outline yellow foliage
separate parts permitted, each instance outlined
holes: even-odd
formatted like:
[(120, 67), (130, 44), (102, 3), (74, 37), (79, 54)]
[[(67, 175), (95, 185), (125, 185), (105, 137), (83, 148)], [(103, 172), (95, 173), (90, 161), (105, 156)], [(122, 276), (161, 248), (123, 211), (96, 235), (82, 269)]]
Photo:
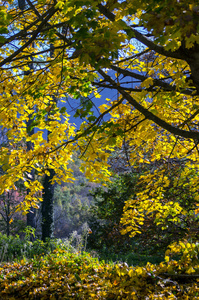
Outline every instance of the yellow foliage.
[[(143, 173), (138, 184), (143, 185), (143, 190), (138, 192), (136, 199), (129, 199), (125, 206), (122, 221), (124, 226), (123, 233), (131, 232), (132, 236), (141, 232), (146, 222), (152, 221), (162, 229), (167, 221), (177, 225), (188, 216), (193, 220), (198, 212), (198, 142), (199, 138), (198, 127), (199, 116), (198, 77), (198, 46), (199, 42), (198, 27), (199, 13), (197, 1), (169, 1), (165, 4), (161, 1), (108, 1), (102, 2), (90, 0), (83, 5), (81, 1), (59, 1), (39, 0), (26, 9), (11, 1), (5, 1), (0, 4), (0, 126), (7, 131), (6, 136), (10, 145), (2, 145), (0, 162), (4, 173), (0, 178), (0, 195), (7, 189), (12, 189), (17, 181), (22, 180), (29, 193), (22, 204), (17, 208), (26, 211), (32, 204), (35, 208), (41, 199), (42, 186), (37, 179), (33, 182), (26, 177), (34, 168), (40, 177), (48, 173), (50, 168), (56, 171), (51, 183), (74, 180), (69, 164), (72, 153), (79, 152), (83, 161), (81, 169), (90, 180), (105, 183), (111, 177), (110, 158), (116, 148), (123, 149), (128, 145), (128, 163), (133, 169), (160, 164), (152, 170)], [(167, 174), (173, 159), (184, 163), (184, 169), (174, 181), (174, 189), (178, 186), (185, 190), (189, 184), (195, 207), (189, 213), (182, 203), (183, 199), (175, 199), (164, 196), (172, 181)], [(75, 115), (82, 120), (79, 130), (70, 120), (71, 107), (66, 112), (55, 105), (57, 100), (67, 103), (73, 98), (74, 103), (80, 105)], [(106, 90), (108, 98), (104, 104), (102, 89)], [(46, 141), (44, 131), (50, 132)], [(27, 150), (27, 143), (32, 145)], [(115, 91), (109, 95), (110, 90)]]
[[(148, 263), (143, 267), (129, 267), (126, 263), (110, 265), (92, 258), (87, 253), (70, 253), (65, 250), (59, 249), (50, 254), (43, 257), (38, 257), (29, 261), (23, 259), (19, 262), (9, 263), (4, 263), (0, 265), (0, 297), (3, 299), (33, 299), (37, 298), (48, 299), (61, 299), (68, 297), (85, 299), (112, 299), (116, 298), (129, 300), (134, 299), (196, 299), (199, 291), (198, 285), (195, 279), (198, 276), (199, 266), (198, 260), (190, 263), (183, 267), (182, 258), (179, 263), (173, 260), (155, 265)], [(186, 278), (190, 279), (186, 282)]]

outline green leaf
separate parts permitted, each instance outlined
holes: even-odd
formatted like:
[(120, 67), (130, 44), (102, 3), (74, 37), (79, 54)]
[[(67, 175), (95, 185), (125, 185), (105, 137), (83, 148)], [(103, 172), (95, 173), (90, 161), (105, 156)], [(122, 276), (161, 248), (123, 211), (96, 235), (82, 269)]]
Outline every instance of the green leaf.
[(62, 114), (66, 112), (66, 107), (62, 107), (60, 110), (60, 114), (61, 112)]

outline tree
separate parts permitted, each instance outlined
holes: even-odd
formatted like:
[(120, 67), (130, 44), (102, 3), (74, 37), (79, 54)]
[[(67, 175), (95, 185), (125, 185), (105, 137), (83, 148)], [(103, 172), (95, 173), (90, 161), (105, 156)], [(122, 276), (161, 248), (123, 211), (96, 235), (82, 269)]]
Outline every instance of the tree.
[[(54, 188), (55, 188), (54, 184), (52, 184), (51, 180), (52, 180), (55, 173), (53, 169), (49, 168), (46, 171), (49, 173), (44, 175), (43, 189), (44, 187), (43, 196), (43, 201), (41, 206), (42, 218), (42, 240), (45, 242), (47, 238), (51, 238), (53, 237), (54, 217), (53, 213), (54, 197)], [(53, 58), (54, 50), (52, 44), (49, 46), (51, 47), (50, 58)], [(53, 104), (53, 108), (56, 108), (57, 104), (57, 100), (55, 96), (54, 97), (54, 103), (51, 103), (52, 106)], [(50, 122), (51, 120), (50, 116), (51, 114), (49, 110), (49, 113), (47, 117), (47, 121)], [(47, 140), (50, 134), (50, 133), (48, 130), (47, 135)]]
[[(199, 84), (199, 38), (198, 31), (199, 13), (198, 2), (174, 1), (158, 1), (153, 0), (136, 2), (130, 1), (110, 1), (104, 2), (89, 0), (82, 5), (82, 1), (76, 0), (66, 1), (51, 1), (47, 0), (31, 2), (27, 0), (25, 8), (22, 12), (13, 1), (4, 2), (1, 6), (1, 37), (1, 59), (0, 63), (1, 73), (1, 125), (9, 129), (8, 136), (14, 136), (15, 142), (24, 139), (33, 143), (35, 147), (28, 152), (22, 147), (9, 154), (10, 167), (0, 180), (1, 192), (10, 187), (18, 180), (24, 178), (24, 173), (34, 168), (39, 175), (48, 174), (48, 168), (55, 172), (51, 183), (70, 180), (72, 175), (68, 165), (72, 152), (79, 150), (84, 160), (82, 167), (88, 178), (98, 181), (109, 178), (110, 174), (108, 159), (115, 147), (121, 147), (125, 140), (133, 150), (128, 158), (131, 165), (148, 162), (148, 154), (153, 149), (150, 159), (155, 162), (161, 158), (168, 162), (170, 158), (180, 159), (188, 157), (184, 167), (184, 177), (194, 168), (197, 175), (198, 163), (198, 148), (199, 134), (198, 130), (199, 108), (198, 104)], [(66, 111), (53, 106), (53, 98), (55, 96), (65, 102), (66, 95), (75, 99), (84, 98), (74, 115), (83, 121), (79, 130), (75, 130)], [(24, 202), (24, 209), (28, 210), (31, 205), (36, 206), (37, 200), (34, 194), (43, 187), (36, 179), (34, 182), (24, 182), (30, 191)], [(94, 107), (102, 89), (115, 91), (116, 96), (100, 103), (99, 116), (95, 114)], [(31, 136), (26, 133), (24, 122), (32, 112), (33, 121), (29, 129), (37, 127), (37, 132)], [(43, 141), (43, 128), (51, 132), (48, 141)], [(196, 175), (190, 184), (197, 190), (198, 184)], [(34, 59), (35, 69), (31, 71), (29, 65), (32, 56)], [(7, 158), (7, 151), (2, 149), (2, 164)], [(161, 173), (156, 182), (160, 184), (166, 173)], [(54, 57), (49, 57), (52, 42), (54, 46)], [(50, 121), (46, 117), (50, 110), (53, 116)], [(29, 76), (23, 76), (25, 69), (30, 71)], [(65, 122), (59, 122), (64, 118)]]
[(78, 159), (78, 153), (74, 153), (72, 157), (74, 159), (70, 163), (70, 167), (73, 171), (73, 174), (76, 180), (72, 183), (64, 183), (56, 186), (54, 196), (54, 236), (57, 238), (63, 238), (70, 237), (73, 232), (84, 233), (84, 227), (90, 216), (90, 207), (93, 202), (93, 199), (91, 195), (88, 195), (91, 188), (95, 187), (95, 183), (88, 183), (88, 181), (84, 175), (79, 169), (81, 165), (81, 160)]
[(118, 252), (122, 253), (128, 250), (132, 251), (132, 240), (127, 236), (122, 236), (120, 232), (122, 228), (120, 221), (123, 214), (123, 209), (127, 200), (131, 197), (135, 197), (137, 190), (136, 184), (138, 180), (139, 175), (135, 173), (131, 172), (132, 173), (125, 172), (127, 173), (120, 174), (114, 177), (107, 187), (98, 187), (94, 189), (90, 192), (94, 199), (94, 202), (91, 207), (90, 215), (88, 224), (92, 231), (92, 233), (88, 239), (88, 245), (93, 249), (99, 250), (106, 246), (106, 251), (111, 251)]
[(185, 239), (190, 239), (194, 242), (197, 242), (198, 224), (198, 205), (197, 201), (198, 197), (198, 190), (195, 184), (193, 186), (191, 181), (195, 181), (198, 177), (198, 173), (195, 173), (194, 167), (188, 174), (186, 169), (186, 177), (185, 174), (185, 162), (179, 160), (171, 159), (166, 165), (164, 161), (159, 161), (154, 164), (148, 165), (148, 171), (141, 175), (135, 187), (136, 192), (136, 196), (129, 198), (124, 207), (124, 214), (121, 219), (122, 231), (123, 234), (129, 232), (131, 237), (132, 237), (139, 233), (137, 239), (140, 249), (148, 249), (148, 252), (154, 252), (166, 250), (167, 247), (172, 243)]
[[(14, 189), (8, 190), (7, 190), (2, 194), (0, 196), (0, 231), (6, 233), (7, 237), (11, 234), (15, 234), (21, 230), (25, 226), (25, 222), (23, 219), (23, 215), (18, 211), (19, 205), (23, 202), (25, 195), (24, 187), (22, 181), (19, 181), (14, 183)], [(0, 133), (0, 144), (3, 150), (5, 146), (9, 152), (12, 151), (11, 141), (8, 140), (6, 134), (8, 129), (4, 128)], [(3, 165), (1, 165), (0, 172), (1, 175), (5, 174), (6, 170), (9, 168), (8, 161), (9, 160), (5, 161)]]
[(0, 215), (1, 231), (5, 232), (8, 237), (12, 232), (13, 234), (13, 228), (16, 233), (16, 227), (18, 230), (23, 228), (25, 224), (22, 219), (22, 216), (20, 216), (20, 221), (16, 219), (17, 215), (16, 210), (17, 210), (17, 206), (22, 202), (24, 198), (23, 191), (17, 191), (17, 187), (16, 190), (13, 190), (5, 192), (0, 198)]
[(42, 218), (42, 240), (45, 242), (47, 238), (52, 238), (53, 236), (53, 226), (54, 222), (53, 215), (53, 210), (54, 190), (54, 185), (51, 184), (51, 180), (53, 179), (54, 174), (53, 170), (49, 170), (49, 175), (45, 174), (44, 178), (43, 189), (44, 187), (43, 197), (43, 201), (41, 206)]

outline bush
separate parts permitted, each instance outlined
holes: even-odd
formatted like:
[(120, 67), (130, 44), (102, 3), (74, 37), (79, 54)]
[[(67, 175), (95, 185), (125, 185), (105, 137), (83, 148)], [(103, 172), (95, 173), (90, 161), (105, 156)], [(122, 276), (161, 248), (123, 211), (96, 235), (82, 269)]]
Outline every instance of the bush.
[(71, 251), (74, 250), (69, 240), (65, 239), (65, 240), (56, 239), (54, 240), (50, 239), (45, 242), (45, 243), (42, 241), (38, 239), (33, 242), (29, 241), (26, 235), (25, 239), (21, 240), (18, 235), (14, 237), (12, 236), (7, 237), (7, 236), (0, 233), (0, 262), (7, 261), (19, 260), (23, 258), (32, 258), (35, 256), (44, 255), (50, 253), (55, 249), (61, 248), (62, 249), (66, 249)]
[(88, 222), (89, 226), (94, 234), (89, 235), (88, 242), (88, 246), (92, 249), (99, 250), (105, 247), (110, 250), (107, 251), (117, 253), (126, 252), (133, 249), (132, 244), (133, 240), (127, 235), (122, 235), (120, 232), (122, 228), (120, 222), (121, 218), (123, 214), (123, 208), (127, 200), (131, 197), (135, 197), (136, 193), (136, 184), (138, 180), (139, 175), (132, 173), (123, 173), (125, 174), (116, 175), (108, 185), (107, 183), (107, 187), (98, 187), (90, 192), (93, 197), (94, 204), (91, 207), (90, 216)]
[[(135, 300), (142, 299), (198, 299), (199, 295), (199, 288), (197, 282), (197, 275), (199, 272), (199, 262), (197, 258), (199, 251), (199, 246), (187, 243), (178, 248), (174, 245), (166, 254), (166, 262), (155, 265), (148, 263), (143, 267), (129, 267), (126, 263), (114, 264), (107, 264), (91, 257), (86, 253), (72, 253), (62, 249), (54, 250), (52, 253), (36, 259), (32, 259), (28, 261), (23, 260), (19, 263), (8, 263), (0, 265), (0, 299), (6, 299), (79, 299), (83, 300), (96, 299), (121, 299), (131, 299)], [(168, 259), (168, 255), (179, 253), (180, 250), (182, 257), (179, 264), (177, 261)], [(184, 261), (185, 257), (190, 258), (186, 265)], [(187, 253), (191, 250), (190, 257)], [(194, 260), (192, 264), (192, 257)], [(174, 276), (175, 280), (171, 277)]]
[(163, 253), (157, 253), (157, 255), (147, 255), (136, 253), (131, 251), (119, 253), (112, 252), (109, 248), (104, 247), (100, 250), (98, 250), (98, 258), (107, 262), (119, 262), (126, 263), (131, 266), (143, 266), (147, 264), (147, 262), (149, 262), (153, 264), (157, 264), (163, 261), (164, 261), (164, 257)]

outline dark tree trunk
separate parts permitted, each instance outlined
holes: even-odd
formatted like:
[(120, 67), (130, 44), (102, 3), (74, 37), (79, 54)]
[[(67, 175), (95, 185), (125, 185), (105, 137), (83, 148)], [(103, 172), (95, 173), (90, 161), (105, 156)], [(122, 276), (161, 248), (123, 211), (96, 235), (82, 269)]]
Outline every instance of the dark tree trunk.
[(54, 184), (51, 183), (51, 180), (55, 174), (54, 171), (49, 169), (48, 171), (50, 172), (50, 176), (46, 175), (45, 174), (43, 186), (45, 188), (44, 189), (42, 205), (41, 211), (42, 209), (42, 240), (45, 242), (47, 238), (51, 238), (53, 237), (54, 221), (53, 214), (54, 194)]
[(36, 209), (32, 207), (31, 207), (27, 215), (27, 226), (31, 226), (32, 228), (36, 228)]
[[(31, 206), (27, 214), (27, 226), (29, 226), (35, 229), (36, 229), (36, 209)], [(33, 121), (32, 118), (32, 114), (30, 114), (27, 122), (26, 124), (29, 137), (30, 136), (34, 134), (34, 127), (30, 132), (29, 129)], [(30, 173), (28, 175), (28, 180), (30, 181), (34, 181), (35, 179), (35, 171), (33, 168)], [(31, 58), (32, 60), (32, 62), (29, 64), (30, 70), (25, 71), (24, 74), (25, 75), (30, 75), (32, 69), (33, 70), (34, 68), (33, 63), (33, 58)], [(33, 147), (33, 145), (31, 141), (29, 141), (26, 143), (27, 149), (27, 151), (30, 151)], [(20, 9), (23, 10), (25, 6), (25, 1), (26, 0), (20, 0), (21, 4), (23, 4), (24, 2), (24, 7)], [(35, 237), (31, 234), (30, 236), (30, 240), (33, 241), (34, 241)], [(29, 194), (29, 189), (27, 189), (27, 194)]]
[[(46, 239), (51, 238), (53, 237), (54, 225), (54, 218), (53, 214), (54, 202), (54, 191), (55, 185), (50, 182), (55, 174), (54, 170), (50, 169), (48, 169), (50, 175), (45, 174), (43, 186), (44, 190), (43, 194), (43, 198), (41, 210), (42, 214), (42, 241), (46, 242)], [(52, 43), (50, 46), (51, 51), (50, 52), (50, 57), (52, 58), (54, 54), (54, 47)], [(55, 96), (54, 97), (54, 104), (56, 107), (57, 103), (57, 100)], [(47, 140), (50, 133), (49, 130), (47, 134)], [(50, 120), (50, 113), (48, 116), (48, 120)]]
[(10, 234), (10, 216), (9, 218), (10, 214), (10, 194), (8, 191), (8, 200), (6, 210), (6, 232), (8, 238)]
[(18, 0), (18, 6), (20, 10), (24, 10), (25, 8), (25, 4), (26, 6), (25, 0)]
[[(36, 227), (36, 209), (31, 206), (27, 214), (27, 226), (29, 226), (35, 229)], [(27, 180), (31, 181), (34, 181), (35, 179), (35, 171), (33, 168), (29, 174), (28, 174), (29, 179)], [(32, 144), (31, 142), (27, 142), (27, 151), (28, 151), (32, 148)], [(27, 129), (31, 124), (31, 116), (29, 116), (29, 119), (27, 123)], [(33, 241), (35, 236), (31, 235), (30, 238), (31, 241)], [(31, 135), (34, 133), (34, 130), (33, 130), (28, 134)], [(27, 194), (29, 194), (29, 189), (27, 189)]]
[[(36, 209), (31, 206), (27, 214), (27, 226), (29, 226), (33, 228), (36, 228)], [(35, 171), (33, 168), (31, 172), (29, 175), (31, 176), (30, 180), (33, 181), (35, 180)], [(34, 239), (32, 235), (31, 237), (31, 241), (35, 240)], [(27, 194), (29, 194), (30, 190), (29, 192), (29, 188), (27, 191)]]
[(6, 234), (8, 238), (10, 235), (10, 228), (9, 219), (7, 219), (6, 230)]

